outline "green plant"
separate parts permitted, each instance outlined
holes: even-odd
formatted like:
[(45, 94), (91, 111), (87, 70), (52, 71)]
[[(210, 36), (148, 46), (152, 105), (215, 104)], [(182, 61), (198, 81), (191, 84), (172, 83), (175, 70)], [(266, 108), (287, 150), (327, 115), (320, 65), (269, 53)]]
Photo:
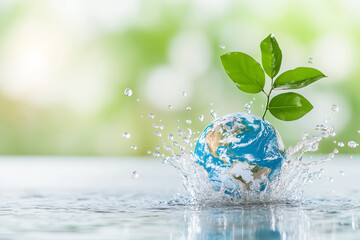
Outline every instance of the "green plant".
[[(266, 107), (262, 118), (265, 118), (268, 109), (272, 115), (281, 120), (288, 121), (296, 120), (302, 117), (314, 108), (312, 104), (304, 97), (298, 93), (290, 92), (279, 94), (271, 99), (270, 96), (273, 90), (277, 90), (300, 89), (322, 78), (327, 77), (321, 72), (313, 68), (305, 67), (299, 67), (282, 73), (274, 80), (280, 69), (282, 58), (282, 52), (273, 34), (271, 34), (260, 43), (261, 52), (262, 66), (250, 56), (244, 53), (238, 52), (233, 52), (227, 53), (221, 56), (221, 61), (227, 74), (239, 89), (244, 92), (253, 94), (263, 92), (267, 98)], [(271, 79), (271, 86), (267, 94), (264, 89), (265, 83), (265, 72)]]

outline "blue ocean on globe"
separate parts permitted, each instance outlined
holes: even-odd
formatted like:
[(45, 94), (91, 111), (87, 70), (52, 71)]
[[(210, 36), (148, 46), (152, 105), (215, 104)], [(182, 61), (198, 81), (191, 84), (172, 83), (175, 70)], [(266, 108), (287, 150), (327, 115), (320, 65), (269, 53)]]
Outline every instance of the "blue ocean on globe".
[(195, 147), (194, 154), (195, 162), (201, 166), (206, 170), (208, 177), (213, 188), (218, 192), (224, 184), (227, 190), (224, 193), (231, 193), (233, 189), (244, 190), (252, 190), (263, 191), (269, 181), (274, 180), (279, 174), (283, 163), (286, 158), (286, 153), (284, 144), (277, 130), (267, 121), (258, 116), (247, 113), (233, 113), (220, 117), (209, 124), (201, 134)]

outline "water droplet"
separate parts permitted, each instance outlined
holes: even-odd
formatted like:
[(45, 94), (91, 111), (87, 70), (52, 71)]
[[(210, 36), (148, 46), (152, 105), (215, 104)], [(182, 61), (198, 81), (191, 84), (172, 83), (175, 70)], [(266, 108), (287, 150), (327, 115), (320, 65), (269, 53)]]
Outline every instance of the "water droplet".
[(133, 150), (137, 150), (137, 146), (131, 146), (132, 151)]
[(160, 130), (163, 130), (164, 128), (164, 126), (162, 125), (160, 125), (158, 126)]
[(340, 147), (344, 147), (345, 144), (343, 142), (339, 142), (338, 145)]
[(191, 124), (192, 122), (192, 121), (188, 119), (189, 120), (184, 121), (188, 124)]
[(193, 133), (191, 129), (190, 128), (186, 129), (188, 130), (188, 136), (191, 136)]
[(344, 171), (340, 171), (340, 175), (343, 176), (345, 176), (345, 172)]
[(199, 116), (199, 120), (202, 122), (204, 119), (204, 115), (203, 114)]
[(133, 179), (137, 179), (139, 176), (139, 175), (137, 171), (133, 171), (132, 176)]
[(219, 48), (224, 49), (225, 49), (225, 45), (224, 44), (220, 44), (219, 47)]
[(153, 154), (154, 157), (160, 157), (161, 155), (162, 154), (157, 151), (154, 151)]
[(168, 105), (168, 109), (171, 110), (173, 109), (173, 106), (172, 105)]
[(158, 125), (154, 123), (153, 126), (153, 128), (158, 128), (159, 126)]
[(154, 117), (155, 117), (153, 113), (150, 113), (148, 114), (149, 118), (154, 119)]
[(339, 153), (339, 151), (336, 147), (333, 151), (335, 154)]
[(270, 37), (273, 38), (275, 37), (273, 33), (271, 33)]
[(187, 92), (185, 91), (183, 91), (182, 94), (182, 96), (186, 97), (187, 96)]
[(328, 131), (329, 135), (334, 137), (335, 135), (336, 137), (335, 127), (331, 126), (331, 128), (330, 126)]
[(169, 151), (173, 150), (172, 149), (170, 146), (166, 145), (164, 147), (165, 150)]
[(360, 130), (358, 130), (357, 131), (360, 135)]
[(166, 164), (169, 163), (170, 157), (166, 157), (166, 158), (162, 160), (162, 163)]
[(334, 158), (335, 154), (334, 156), (334, 153), (330, 153), (329, 156), (329, 158)]
[(326, 125), (320, 124), (322, 125), (317, 125), (313, 128), (316, 130), (319, 130), (324, 131), (328, 130), (328, 127)]
[(351, 154), (349, 158), (352, 159), (353, 157)]
[(135, 100), (138, 102), (141, 100), (138, 98)]
[(217, 115), (215, 111), (213, 110), (211, 110), (210, 113), (213, 118), (217, 118)]
[(151, 150), (147, 150), (147, 154), (151, 154)]
[(306, 131), (303, 135), (302, 139), (305, 140), (306, 140), (307, 137), (309, 137), (309, 133), (307, 132)]
[(186, 109), (188, 111), (190, 111), (192, 108), (189, 106), (187, 106)]
[(329, 179), (330, 184), (331, 182), (332, 184), (334, 180), (331, 176)]
[(124, 90), (124, 94), (127, 96), (131, 96), (132, 94), (132, 90), (129, 88), (128, 88)]
[(189, 139), (187, 137), (183, 137), (182, 140), (184, 143), (189, 143)]
[(244, 107), (245, 107), (247, 113), (251, 113), (251, 104), (252, 102), (248, 103), (246, 103)]
[(169, 134), (168, 137), (169, 140), (173, 140), (174, 137), (173, 134)]
[(314, 59), (311, 57), (309, 58), (308, 59), (308, 63), (311, 64), (312, 64)]
[(360, 144), (358, 144), (354, 141), (349, 141), (348, 144), (349, 147), (351, 148), (355, 148)]
[(160, 150), (160, 146), (156, 146), (155, 148), (156, 150)]
[(156, 136), (161, 137), (162, 136), (161, 132), (157, 131), (155, 133)]
[(177, 133), (179, 136), (183, 135), (183, 131), (180, 129), (178, 129)]
[(331, 109), (333, 110), (331, 111), (338, 112), (339, 111), (339, 107), (338, 106), (334, 104), (334, 106), (333, 104)]
[(210, 105), (211, 106), (215, 105), (211, 102)]
[(126, 132), (124, 133), (123, 133), (122, 137), (128, 139), (131, 137), (131, 134), (127, 132)]

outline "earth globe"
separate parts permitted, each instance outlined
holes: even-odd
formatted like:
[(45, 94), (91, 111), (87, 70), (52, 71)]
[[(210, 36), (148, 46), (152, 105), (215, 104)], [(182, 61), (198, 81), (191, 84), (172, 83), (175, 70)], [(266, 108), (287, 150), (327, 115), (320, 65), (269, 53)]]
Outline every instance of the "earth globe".
[(226, 188), (225, 193), (231, 194), (236, 190), (248, 190), (263, 191), (266, 187), (267, 183), (275, 179), (279, 174), (283, 163), (286, 158), (286, 153), (284, 144), (277, 130), (267, 121), (258, 116), (248, 113), (233, 113), (221, 117), (215, 120), (205, 128), (199, 137), (194, 152), (194, 158), (196, 163), (203, 167), (207, 174), (212, 187), (215, 191), (220, 191), (223, 185)]

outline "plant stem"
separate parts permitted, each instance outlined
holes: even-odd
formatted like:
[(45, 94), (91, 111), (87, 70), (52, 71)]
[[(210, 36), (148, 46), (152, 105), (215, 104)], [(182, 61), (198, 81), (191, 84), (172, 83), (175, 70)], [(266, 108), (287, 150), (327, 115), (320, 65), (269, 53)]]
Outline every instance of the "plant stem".
[(264, 93), (267, 97), (267, 99), (266, 108), (262, 118), (264, 119), (267, 112), (269, 108), (270, 96), (271, 93), (274, 88), (273, 87), (273, 77), (271, 80), (271, 87), (269, 92), (267, 95), (265, 91), (263, 91)]

